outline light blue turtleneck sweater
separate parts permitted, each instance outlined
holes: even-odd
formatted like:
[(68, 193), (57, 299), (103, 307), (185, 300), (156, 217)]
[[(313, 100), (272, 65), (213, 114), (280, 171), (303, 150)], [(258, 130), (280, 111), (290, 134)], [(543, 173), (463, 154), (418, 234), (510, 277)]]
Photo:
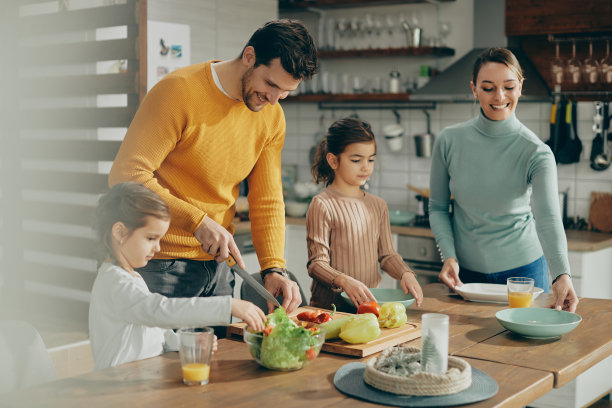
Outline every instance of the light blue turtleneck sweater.
[[(488, 120), (481, 111), (479, 116), (469, 121), (446, 128), (440, 133), (434, 145), (430, 181), (430, 223), (443, 258), (455, 257), (461, 267), (484, 273), (494, 273), (526, 265), (545, 255), (553, 280), (561, 274), (570, 273), (567, 252), (567, 243), (560, 214), (555, 160), (551, 150), (517, 119), (514, 113), (507, 120), (495, 121)], [(454, 215), (451, 220), (448, 211), (451, 194), (454, 199)], [(533, 213), (529, 205), (533, 191)]]

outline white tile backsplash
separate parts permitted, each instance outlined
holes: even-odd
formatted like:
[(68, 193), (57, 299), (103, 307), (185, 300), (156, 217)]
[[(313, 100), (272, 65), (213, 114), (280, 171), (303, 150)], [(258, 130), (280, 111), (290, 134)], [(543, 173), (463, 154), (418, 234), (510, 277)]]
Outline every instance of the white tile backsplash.
[[(426, 117), (421, 110), (400, 110), (401, 123), (405, 130), (402, 150), (398, 152), (391, 152), (383, 136), (382, 129), (385, 124), (395, 123), (396, 119), (391, 110), (358, 110), (357, 115), (370, 123), (375, 134), (378, 148), (375, 172), (370, 181), (370, 192), (378, 195), (385, 199), (391, 208), (402, 208), (414, 211), (417, 204), (414, 193), (406, 188), (408, 183), (421, 188), (429, 188), (429, 174), (431, 159), (416, 157), (414, 141), (414, 134), (426, 132)], [(591, 149), (593, 103), (581, 101), (578, 105), (578, 132), (583, 144), (582, 160), (575, 164), (557, 166), (560, 192), (568, 189), (568, 215), (588, 218), (591, 191), (612, 192), (612, 167), (604, 171), (598, 172), (590, 168), (589, 158)], [(287, 133), (285, 147), (283, 154), (283, 163), (298, 164), (298, 180), (303, 181), (311, 180), (309, 157), (309, 149), (315, 142), (314, 133), (319, 129), (319, 116), (324, 115), (324, 131), (335, 120), (356, 113), (347, 109), (329, 110), (319, 110), (316, 103), (290, 103), (284, 102), (283, 106), (287, 120)], [(431, 131), (436, 134), (446, 127), (469, 119), (478, 114), (479, 105), (470, 103), (459, 103), (455, 104), (438, 104), (435, 110), (429, 111), (431, 116)], [(548, 140), (550, 136), (549, 123), (551, 105), (546, 103), (521, 103), (517, 109), (517, 117), (542, 140)]]

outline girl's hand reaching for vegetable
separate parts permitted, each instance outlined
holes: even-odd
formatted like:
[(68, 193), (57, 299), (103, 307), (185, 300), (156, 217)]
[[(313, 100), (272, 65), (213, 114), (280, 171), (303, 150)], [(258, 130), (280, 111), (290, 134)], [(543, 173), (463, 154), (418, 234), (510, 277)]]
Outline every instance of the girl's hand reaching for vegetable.
[(405, 294), (411, 293), (415, 299), (417, 308), (421, 306), (423, 300), (423, 296), (422, 289), (419, 284), (414, 273), (412, 272), (405, 272), (402, 276), (400, 284), (401, 284), (401, 287)]
[(377, 302), (374, 296), (366, 285), (360, 281), (353, 278), (347, 275), (343, 274), (335, 279), (335, 284), (343, 289), (357, 308), (360, 305), (365, 302), (372, 301)]
[(248, 301), (237, 299), (231, 299), (231, 315), (241, 319), (250, 327), (259, 332), (263, 330), (266, 316), (260, 308)]

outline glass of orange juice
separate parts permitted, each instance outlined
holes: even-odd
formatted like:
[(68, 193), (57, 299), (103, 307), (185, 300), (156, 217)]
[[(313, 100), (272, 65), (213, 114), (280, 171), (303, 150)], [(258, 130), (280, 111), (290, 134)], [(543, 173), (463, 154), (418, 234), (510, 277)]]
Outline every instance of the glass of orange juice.
[(210, 363), (213, 347), (214, 332), (212, 328), (208, 327), (200, 328), (183, 328), (178, 330), (179, 346), (179, 355), (181, 363), (183, 382), (188, 385), (203, 385), (209, 383), (210, 367)]
[(512, 308), (525, 308), (530, 307), (532, 299), (534, 286), (534, 278), (516, 277), (507, 278), (507, 289), (509, 305)]

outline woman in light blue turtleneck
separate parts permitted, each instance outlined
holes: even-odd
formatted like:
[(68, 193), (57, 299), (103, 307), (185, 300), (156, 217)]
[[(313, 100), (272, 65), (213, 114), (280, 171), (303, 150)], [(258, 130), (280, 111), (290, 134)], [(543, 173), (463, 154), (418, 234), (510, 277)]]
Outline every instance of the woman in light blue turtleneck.
[[(440, 133), (435, 143), (432, 160), (430, 188), (430, 223), (444, 261), (439, 279), (451, 288), (469, 282), (506, 283), (506, 278), (512, 276), (535, 277), (535, 285), (549, 291), (548, 267), (553, 281), (552, 287), (555, 297), (554, 307), (575, 312), (578, 301), (571, 279), (567, 254), (567, 243), (560, 215), (555, 159), (548, 146), (518, 120), (514, 112), (522, 90), (523, 76), (519, 63), (511, 52), (504, 48), (491, 48), (481, 53), (474, 66), (471, 85), (474, 96), (481, 104), (480, 115), (472, 120), (446, 128)], [(454, 212), (452, 220), (448, 211), (451, 195), (454, 199)], [(529, 203), (533, 193), (533, 214)]]

